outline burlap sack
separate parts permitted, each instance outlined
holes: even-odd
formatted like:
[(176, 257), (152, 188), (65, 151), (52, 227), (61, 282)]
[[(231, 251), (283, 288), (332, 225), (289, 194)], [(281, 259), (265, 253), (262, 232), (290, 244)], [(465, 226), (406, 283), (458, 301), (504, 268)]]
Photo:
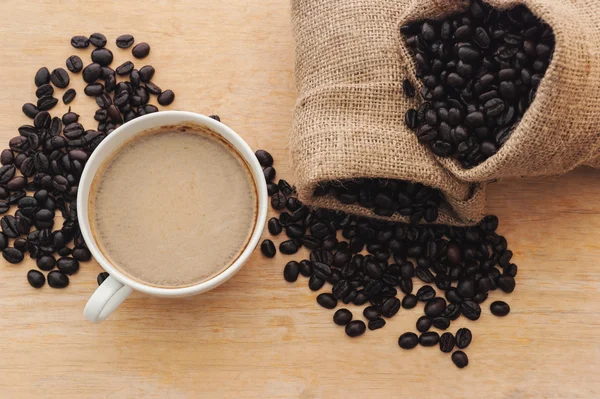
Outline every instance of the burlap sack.
[[(415, 181), (442, 190), (450, 207), (441, 208), (438, 222), (455, 225), (472, 224), (482, 219), (485, 203), (484, 185), (460, 182), (441, 166), (427, 148), (418, 143), (414, 133), (404, 126), (404, 115), (406, 110), (417, 105), (417, 99), (407, 99), (402, 92), (401, 82), (408, 73), (407, 67), (408, 59), (401, 58), (400, 51), (399, 22), (409, 3), (403, 0), (339, 0), (333, 1), (293, 0), (293, 23), (296, 42), (296, 80), (300, 95), (296, 106), (290, 144), (293, 161), (297, 174), (297, 186), (302, 200), (317, 206), (341, 209), (357, 214), (375, 216), (372, 211), (358, 206), (346, 206), (328, 197), (312, 197), (313, 190), (319, 182), (364, 177), (375, 177)], [(405, 217), (395, 214), (390, 220), (407, 221)]]
[[(415, 181), (440, 189), (446, 197), (449, 207), (440, 210), (439, 222), (456, 225), (473, 224), (482, 217), (485, 206), (485, 183), (498, 178), (549, 175), (563, 173), (585, 163), (600, 167), (600, 0), (569, 1), (565, 0), (489, 0), (494, 6), (507, 8), (522, 2), (552, 26), (557, 37), (554, 57), (532, 105), (505, 145), (495, 156), (473, 169), (465, 170), (455, 161), (436, 157), (416, 140), (415, 134), (404, 126), (405, 110), (417, 106), (417, 101), (405, 98), (400, 84), (405, 77), (414, 76), (414, 65), (399, 34), (399, 27), (407, 22), (428, 18), (436, 18), (465, 9), (469, 1), (457, 0), (292, 0), (292, 16), (296, 47), (296, 79), (299, 92), (290, 140), (290, 147), (297, 174), (299, 194), (304, 201), (319, 206), (345, 210), (353, 213), (372, 216), (372, 211), (358, 206), (346, 206), (328, 197), (312, 197), (313, 190), (319, 182), (362, 177), (377, 177)], [(394, 215), (391, 220), (407, 221), (402, 216)]]

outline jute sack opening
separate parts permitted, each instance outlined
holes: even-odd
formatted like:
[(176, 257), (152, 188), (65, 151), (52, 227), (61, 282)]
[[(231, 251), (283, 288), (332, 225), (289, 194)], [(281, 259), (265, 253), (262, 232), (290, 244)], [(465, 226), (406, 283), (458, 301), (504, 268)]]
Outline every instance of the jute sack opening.
[[(553, 58), (537, 91), (536, 97), (521, 121), (514, 128), (510, 138), (497, 154), (472, 169), (464, 169), (457, 160), (446, 158), (437, 158), (460, 181), (480, 182), (506, 178), (516, 178), (528, 176), (546, 176), (563, 174), (583, 164), (600, 167), (600, 0), (483, 0), (497, 9), (508, 9), (520, 4), (526, 5), (534, 14), (553, 28), (556, 42)], [(471, 2), (463, 0), (421, 0), (410, 3), (399, 24), (426, 19), (440, 19), (450, 14), (464, 11)], [(401, 42), (402, 58), (409, 58), (406, 45)], [(414, 65), (411, 61), (409, 68), (414, 74)]]
[[(401, 82), (410, 73), (408, 67), (409, 59), (401, 55), (400, 46), (399, 21), (407, 9), (408, 1), (339, 0), (333, 1), (295, 0), (292, 2), (294, 31), (296, 40), (296, 80), (300, 95), (296, 106), (290, 143), (292, 158), (297, 174), (297, 185), (300, 198), (309, 204), (334, 209), (341, 209), (355, 214), (376, 217), (372, 211), (356, 205), (352, 206), (344, 205), (330, 197), (313, 197), (313, 191), (319, 182), (365, 177), (396, 179), (417, 182), (440, 189), (444, 194), (449, 205), (440, 209), (439, 223), (458, 225), (474, 224), (482, 218), (485, 205), (485, 185), (461, 182), (444, 169), (427, 148), (418, 143), (414, 133), (404, 126), (404, 115), (407, 109), (417, 106), (417, 100), (407, 98), (403, 95)], [(396, 214), (387, 220), (408, 221), (405, 217)]]
[[(404, 113), (419, 101), (406, 98), (402, 92), (401, 80), (414, 77), (414, 64), (399, 33), (399, 27), (408, 22), (427, 18), (438, 19), (465, 9), (470, 2), (461, 0), (340, 0), (334, 1), (292, 0), (292, 15), (296, 46), (296, 80), (300, 95), (295, 110), (290, 146), (298, 178), (299, 195), (304, 201), (319, 206), (343, 210), (362, 215), (374, 216), (371, 210), (356, 206), (346, 206), (331, 198), (311, 196), (318, 182), (364, 177), (375, 177), (415, 181), (440, 189), (451, 207), (440, 209), (439, 223), (462, 225), (476, 223), (483, 215), (485, 204), (485, 183), (498, 178), (552, 175), (566, 172), (582, 164), (600, 167), (600, 2), (585, 0), (576, 2), (548, 0), (487, 1), (499, 9), (523, 3), (553, 27), (556, 38), (555, 54), (533, 103), (507, 142), (495, 156), (473, 169), (465, 170), (455, 161), (436, 157), (416, 140), (414, 133), (404, 126)], [(402, 216), (395, 215), (388, 220), (407, 221)]]

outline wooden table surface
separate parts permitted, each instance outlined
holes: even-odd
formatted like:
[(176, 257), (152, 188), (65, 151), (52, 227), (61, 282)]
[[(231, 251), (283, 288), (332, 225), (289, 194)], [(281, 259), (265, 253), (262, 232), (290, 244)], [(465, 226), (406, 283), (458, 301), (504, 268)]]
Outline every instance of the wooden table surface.
[[(4, 398), (63, 397), (92, 398), (348, 398), (445, 397), (468, 398), (591, 398), (600, 396), (600, 171), (581, 169), (562, 177), (499, 183), (489, 189), (489, 211), (501, 217), (500, 232), (507, 237), (519, 268), (516, 291), (509, 296), (495, 291), (490, 298), (508, 300), (513, 312), (506, 318), (490, 316), (488, 301), (477, 324), (461, 318), (450, 330), (468, 325), (475, 337), (467, 351), (471, 364), (462, 371), (453, 366), (449, 356), (432, 347), (401, 351), (396, 342), (401, 332), (411, 330), (423, 307), (400, 311), (384, 329), (351, 340), (331, 320), (333, 312), (319, 308), (303, 277), (296, 285), (282, 280), (282, 266), (290, 259), (279, 256), (269, 262), (256, 252), (249, 263), (229, 282), (209, 293), (193, 298), (166, 300), (134, 293), (108, 321), (96, 326), (83, 319), (82, 309), (96, 286), (97, 262), (85, 263), (66, 290), (32, 289), (25, 280), (26, 271), (36, 266), (30, 258), (20, 265), (0, 264), (0, 396)], [(152, 45), (151, 56), (135, 65), (152, 64), (157, 68), (156, 83), (177, 93), (173, 108), (220, 115), (222, 120), (243, 136), (253, 148), (266, 148), (274, 154), (279, 175), (293, 180), (286, 147), (296, 93), (293, 78), (293, 51), (288, 0), (186, 1), (0, 1), (3, 21), (0, 27), (0, 141), (6, 144), (28, 120), (21, 112), (21, 104), (35, 100), (33, 77), (39, 66), (62, 67), (68, 55), (79, 54), (88, 62), (90, 50), (74, 50), (69, 44), (71, 35), (104, 32), (115, 54), (114, 67), (130, 57), (129, 51), (115, 49), (114, 39), (126, 32)], [(77, 77), (72, 84), (79, 93), (72, 106), (90, 129), (95, 102), (83, 95), (83, 81)], [(63, 103), (53, 111), (65, 112)]]

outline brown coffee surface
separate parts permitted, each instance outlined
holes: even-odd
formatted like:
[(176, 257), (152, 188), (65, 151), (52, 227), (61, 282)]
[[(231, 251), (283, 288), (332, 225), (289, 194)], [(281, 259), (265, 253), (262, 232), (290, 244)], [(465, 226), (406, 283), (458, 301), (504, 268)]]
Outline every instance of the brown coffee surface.
[(250, 239), (255, 223), (257, 208), (257, 194), (248, 166), (238, 153), (228, 144), (207, 129), (199, 126), (161, 127), (144, 133), (127, 142), (104, 163), (95, 178), (90, 192), (89, 215), (93, 233), (102, 252), (116, 268), (138, 281), (155, 286), (173, 288), (193, 285), (218, 275), (236, 260)]

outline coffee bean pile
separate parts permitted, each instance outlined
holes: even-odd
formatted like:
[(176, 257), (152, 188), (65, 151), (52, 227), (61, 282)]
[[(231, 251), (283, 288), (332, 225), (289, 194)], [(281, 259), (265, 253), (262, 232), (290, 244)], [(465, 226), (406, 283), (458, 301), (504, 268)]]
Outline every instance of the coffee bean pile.
[[(49, 272), (47, 276), (48, 284), (54, 288), (65, 288), (69, 283), (69, 276), (79, 271), (80, 262), (91, 260), (91, 254), (82, 237), (77, 218), (76, 202), (80, 177), (88, 158), (98, 145), (121, 124), (143, 115), (158, 111), (157, 107), (149, 103), (150, 95), (156, 95), (161, 106), (173, 103), (174, 95), (171, 90), (162, 91), (152, 80), (155, 70), (150, 64), (137, 69), (130, 60), (113, 70), (110, 66), (113, 60), (113, 53), (106, 48), (107, 40), (103, 34), (95, 33), (90, 36), (73, 36), (70, 44), (77, 49), (94, 48), (91, 54), (92, 63), (84, 67), (82, 60), (77, 54), (67, 58), (65, 67), (73, 74), (80, 74), (87, 84), (83, 93), (94, 98), (99, 108), (94, 117), (98, 123), (97, 130), (86, 130), (79, 121), (79, 115), (70, 110), (61, 117), (53, 116), (48, 112), (58, 103), (54, 89), (66, 89), (70, 83), (70, 74), (64, 68), (56, 68), (51, 73), (47, 67), (39, 68), (34, 78), (37, 102), (23, 105), (22, 111), (33, 120), (31, 125), (24, 125), (18, 128), (19, 135), (10, 140), (8, 149), (3, 150), (0, 155), (0, 213), (7, 213), (14, 204), (18, 208), (14, 215), (5, 215), (0, 220), (0, 249), (5, 260), (14, 264), (22, 262), (27, 252), (40, 270)], [(47, 279), (39, 270), (29, 270), (26, 278), (32, 287), (41, 288)], [(146, 43), (139, 43), (132, 50), (133, 57), (140, 59), (150, 54), (150, 46)], [(118, 48), (127, 48), (133, 45), (135, 39), (130, 35), (121, 35), (116, 42)], [(62, 97), (64, 103), (69, 105), (76, 97), (75, 89), (67, 89)], [(61, 226), (57, 226), (55, 218), (57, 210), (64, 219)], [(107, 277), (98, 276), (99, 284)]]
[(315, 196), (329, 195), (345, 204), (357, 204), (363, 207), (373, 209), (374, 214), (381, 216), (391, 216), (395, 213), (408, 217), (411, 224), (418, 224), (422, 219), (431, 224), (437, 220), (439, 207), (444, 201), (444, 196), (439, 190), (417, 183), (388, 179), (354, 179), (320, 184), (314, 192)]
[[(422, 82), (421, 96), (424, 101), (418, 109), (410, 109), (405, 116), (406, 125), (415, 131), (419, 141), (428, 145), (435, 154), (441, 157), (454, 157), (466, 168), (474, 167), (494, 155), (509, 138), (514, 125), (519, 122), (534, 99), (538, 87), (552, 58), (555, 42), (553, 31), (548, 25), (536, 17), (524, 6), (519, 6), (503, 11), (494, 9), (479, 0), (473, 0), (466, 12), (439, 21), (427, 20), (409, 24), (401, 27), (401, 32), (413, 53), (417, 71), (416, 77)], [(415, 89), (407, 79), (403, 84), (405, 94), (410, 97), (415, 96)]]
[[(300, 275), (308, 278), (308, 287), (315, 292), (329, 282), (328, 292), (317, 295), (317, 303), (327, 309), (335, 309), (340, 303), (364, 306), (363, 315), (368, 322), (354, 319), (351, 310), (340, 308), (333, 315), (334, 324), (344, 326), (347, 336), (354, 337), (364, 334), (367, 328), (374, 330), (384, 327), (387, 319), (396, 315), (401, 308), (410, 309), (422, 302), (425, 314), (416, 321), (416, 329), (421, 335), (409, 332), (400, 335), (397, 345), (408, 350), (419, 344), (423, 346), (439, 346), (442, 352), (451, 352), (454, 348), (465, 349), (471, 341), (471, 330), (459, 329), (455, 335), (445, 331), (441, 337), (436, 331), (428, 331), (433, 327), (443, 331), (449, 329), (453, 321), (462, 316), (471, 320), (479, 320), (481, 313), (481, 304), (486, 301), (490, 292), (499, 289), (507, 293), (514, 291), (517, 267), (512, 261), (513, 252), (508, 249), (506, 239), (497, 233), (498, 217), (488, 215), (475, 227), (457, 227), (438, 225), (410, 225), (354, 216), (338, 211), (307, 207), (295, 197), (295, 188), (283, 179), (274, 184), (276, 172), (273, 166), (273, 157), (265, 150), (258, 150), (255, 155), (263, 167), (272, 207), (280, 212), (279, 217), (270, 218), (267, 225), (271, 235), (276, 236), (284, 233), (288, 237), (278, 246), (282, 254), (295, 254), (302, 246), (310, 251), (309, 259), (288, 262), (283, 269), (284, 280), (295, 283)], [(509, 305), (501, 301), (494, 301), (491, 306), (493, 315), (504, 316), (510, 312)], [(272, 240), (266, 239), (261, 244), (262, 253), (271, 259), (278, 250)], [(467, 354), (457, 350), (452, 356), (453, 361), (460, 369), (468, 364)], [(414, 293), (413, 281), (415, 277), (425, 284)]]

